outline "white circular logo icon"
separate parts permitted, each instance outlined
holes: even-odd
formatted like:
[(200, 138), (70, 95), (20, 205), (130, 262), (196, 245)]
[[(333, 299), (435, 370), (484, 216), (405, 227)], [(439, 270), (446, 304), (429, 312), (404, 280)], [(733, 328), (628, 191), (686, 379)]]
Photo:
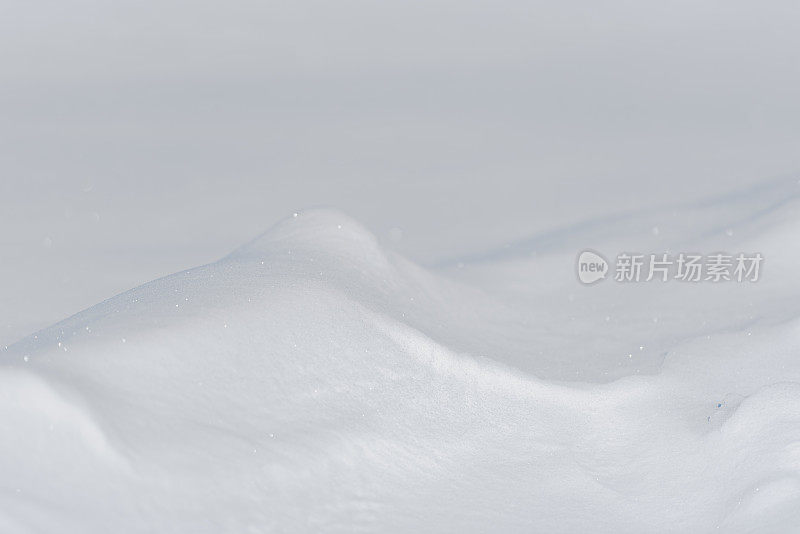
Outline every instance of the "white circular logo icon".
[(599, 254), (590, 250), (585, 250), (579, 254), (577, 261), (577, 271), (578, 277), (581, 283), (590, 285), (606, 278), (609, 266), (608, 262)]

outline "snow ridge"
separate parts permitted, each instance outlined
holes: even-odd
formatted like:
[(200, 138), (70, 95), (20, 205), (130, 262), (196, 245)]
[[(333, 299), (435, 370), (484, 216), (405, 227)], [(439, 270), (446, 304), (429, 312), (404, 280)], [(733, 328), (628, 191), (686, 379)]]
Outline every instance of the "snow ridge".
[[(687, 242), (697, 247), (740, 247), (762, 242), (774, 276), (752, 287), (615, 286), (610, 281), (589, 289), (578, 286), (571, 274), (572, 246), (428, 271), (387, 249), (366, 228), (335, 210), (316, 209), (295, 214), (221, 260), (150, 282), (99, 304), (31, 336), (0, 353), (0, 469), (0, 524), (18, 531), (104, 532), (121, 522), (135, 531), (251, 532), (339, 530), (399, 531), (420, 530), (602, 532), (745, 531), (762, 527), (779, 531), (800, 521), (800, 382), (797, 284), (789, 277), (798, 253), (782, 247), (781, 229), (794, 228), (799, 219), (782, 204), (742, 223), (741, 236), (718, 232), (720, 217), (694, 224)], [(619, 221), (596, 231), (599, 249), (618, 244)], [(664, 244), (650, 232), (627, 241), (646, 250)], [(736, 211), (741, 200), (722, 200), (718, 209)], [(660, 222), (664, 234), (671, 235), (670, 221)], [(689, 318), (685, 302), (699, 303)], [(679, 242), (677, 226), (669, 242)]]

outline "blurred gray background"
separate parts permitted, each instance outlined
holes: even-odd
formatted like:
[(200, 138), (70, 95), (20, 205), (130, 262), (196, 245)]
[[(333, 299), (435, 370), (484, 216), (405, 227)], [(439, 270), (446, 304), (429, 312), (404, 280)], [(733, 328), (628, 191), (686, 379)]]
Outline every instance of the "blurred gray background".
[(424, 264), (502, 244), (555, 226), (621, 210), (654, 207), (721, 192), (800, 170), (800, 3), (785, 2), (506, 2), (484, 1), (365, 2), (33, 1), (4, 0), (0, 10), (0, 346), (130, 287), (172, 272), (217, 259), (293, 211), (318, 204), (338, 207), (361, 221), (390, 246)]

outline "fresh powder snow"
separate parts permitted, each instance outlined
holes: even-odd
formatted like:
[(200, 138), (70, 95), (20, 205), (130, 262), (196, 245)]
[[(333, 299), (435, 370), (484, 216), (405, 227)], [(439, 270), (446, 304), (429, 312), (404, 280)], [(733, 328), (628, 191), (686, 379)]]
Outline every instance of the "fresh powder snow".
[(319, 533), (798, 534), (800, 525), (800, 2), (428, 0), (423, 2), (344, 0), (197, 0), (3, 1), (0, 11), (0, 534), (294, 534)]
[[(411, 531), (639, 532), (789, 530), (800, 522), (800, 300), (796, 282), (797, 248), (785, 246), (800, 232), (800, 185), (784, 179), (755, 190), (653, 213), (633, 214), (568, 232), (537, 236), (501, 249), (424, 268), (387, 249), (358, 222), (337, 210), (315, 209), (293, 214), (256, 239), (214, 263), (179, 272), (127, 291), (28, 337), (0, 353), (0, 473), (0, 524), (4, 532), (105, 532), (119, 529), (134, 532)], [(757, 248), (768, 259), (758, 283), (601, 283), (583, 288), (573, 271), (576, 246), (588, 241), (601, 250)]]

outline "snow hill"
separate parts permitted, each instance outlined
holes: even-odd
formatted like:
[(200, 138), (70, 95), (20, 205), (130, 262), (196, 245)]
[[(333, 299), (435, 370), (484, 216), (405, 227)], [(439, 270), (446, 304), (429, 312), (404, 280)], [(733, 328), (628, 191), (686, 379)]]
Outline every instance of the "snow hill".
[[(297, 213), (218, 262), (183, 271), (127, 291), (33, 335), (0, 353), (0, 532), (488, 532), (796, 532), (800, 526), (800, 289), (799, 281), (800, 185), (783, 179), (735, 194), (655, 212), (640, 210), (575, 224), (474, 256), (423, 268), (386, 249), (371, 233), (341, 212), (321, 209)], [(584, 288), (575, 277), (575, 255), (589, 246), (611, 257), (620, 252), (760, 252), (765, 258), (762, 280), (754, 284), (615, 283), (612, 279)]]

